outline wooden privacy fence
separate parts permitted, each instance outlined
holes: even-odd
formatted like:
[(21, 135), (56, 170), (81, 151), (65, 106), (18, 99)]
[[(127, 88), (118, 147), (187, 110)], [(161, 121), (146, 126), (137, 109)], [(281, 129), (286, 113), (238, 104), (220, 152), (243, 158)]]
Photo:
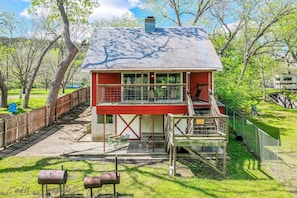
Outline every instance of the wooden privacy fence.
[[(25, 113), (19, 114), (8, 118), (0, 119), (0, 148), (5, 147), (13, 143), (21, 140), (27, 136), (34, 134), (37, 131), (43, 128), (48, 126), (50, 108), (49, 106), (45, 106)], [(89, 100), (90, 98), (90, 88), (82, 88), (71, 93), (58, 98), (56, 102), (55, 113), (55, 118), (56, 120), (63, 114), (67, 112), (74, 107)]]

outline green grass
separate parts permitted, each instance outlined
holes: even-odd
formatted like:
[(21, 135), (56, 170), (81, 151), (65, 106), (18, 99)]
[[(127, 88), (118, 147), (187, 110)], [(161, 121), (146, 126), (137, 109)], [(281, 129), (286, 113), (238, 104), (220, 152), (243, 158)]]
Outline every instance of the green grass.
[[(196, 161), (184, 160), (180, 159), (178, 165), (182, 164), (187, 166), (193, 173), (195, 177), (168, 177), (168, 162), (143, 165), (119, 164), (118, 168), (121, 174), (121, 181), (117, 188), (117, 192), (134, 197), (158, 198), (205, 197), (235, 198), (239, 197), (243, 198), (258, 197), (292, 197), (281, 184), (271, 178), (262, 171), (258, 161), (244, 148), (240, 142), (233, 141), (235, 137), (231, 136), (228, 151), (230, 158), (227, 164), (227, 176), (224, 178), (208, 167)], [(0, 161), (0, 193), (0, 197), (29, 197), (41, 197), (41, 187), (37, 181), (38, 171), (45, 169), (61, 169), (62, 165), (68, 172), (69, 176), (66, 185), (66, 193), (67, 197), (89, 197), (89, 190), (84, 189), (83, 184), (84, 176), (99, 175), (105, 172), (114, 170), (114, 165), (112, 162), (98, 161), (86, 161), (88, 160), (74, 161), (63, 158), (29, 157), (7, 157)], [(94, 189), (94, 194), (111, 194), (113, 190), (112, 186), (103, 186), (103, 189)], [(52, 195), (58, 195), (60, 188), (56, 185), (49, 185), (49, 190)], [(178, 174), (181, 169), (177, 169)]]
[[(22, 99), (20, 99), (20, 90), (18, 89), (14, 89), (9, 91), (9, 97), (8, 104), (10, 104), (14, 102), (17, 104), (19, 113), (27, 112), (40, 107), (45, 106), (48, 97), (49, 91), (50, 90), (38, 89), (33, 89), (31, 92), (30, 98), (29, 101), (29, 108), (23, 109), (24, 99), (25, 95), (23, 93), (22, 95)], [(71, 93), (77, 89), (65, 89), (65, 93), (63, 94), (62, 93), (60, 89), (59, 93), (59, 97), (60, 96)], [(8, 114), (8, 108), (0, 108), (0, 114)]]
[[(48, 89), (49, 90), (41, 89), (32, 89), (31, 91), (31, 95), (48, 95), (48, 94), (50, 90)], [(18, 96), (20, 95), (20, 91), (22, 90), (19, 89), (12, 89), (8, 91), (8, 94), (11, 95), (18, 95)], [(65, 94), (71, 93), (72, 92), (76, 90), (77, 89), (65, 89)], [(61, 95), (62, 91), (61, 88), (59, 92)], [(24, 97), (24, 94), (21, 95)]]
[(289, 152), (293, 152), (297, 153), (296, 143), (297, 137), (296, 129), (297, 113), (296, 109), (287, 109), (273, 103), (261, 102), (257, 107), (259, 114), (259, 116), (251, 118), (256, 122), (258, 127), (265, 131), (273, 137), (277, 138), (277, 136), (279, 137), (282, 151)]

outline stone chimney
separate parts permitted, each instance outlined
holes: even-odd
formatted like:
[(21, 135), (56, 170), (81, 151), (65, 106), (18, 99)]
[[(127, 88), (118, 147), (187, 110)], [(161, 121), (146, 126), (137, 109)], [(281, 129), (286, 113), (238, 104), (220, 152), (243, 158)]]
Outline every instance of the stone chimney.
[(145, 18), (145, 32), (154, 32), (156, 30), (155, 25), (155, 18), (152, 16), (147, 16), (149, 17)]

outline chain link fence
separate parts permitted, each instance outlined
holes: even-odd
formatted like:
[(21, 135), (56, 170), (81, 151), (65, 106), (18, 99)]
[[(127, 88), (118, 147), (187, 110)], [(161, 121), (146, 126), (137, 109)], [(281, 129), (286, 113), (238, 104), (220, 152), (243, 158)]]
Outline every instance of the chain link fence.
[(250, 121), (232, 109), (226, 106), (226, 113), (229, 117), (230, 122), (230, 126), (236, 131), (236, 135), (241, 137), (243, 142), (249, 148), (251, 152), (261, 160), (261, 164), (263, 165), (272, 172), (274, 176), (279, 176), (279, 140), (275, 139), (259, 128)]
[(269, 171), (273, 177), (278, 179), (280, 181), (287, 187), (289, 191), (296, 195), (297, 181), (297, 154), (295, 153), (288, 152), (282, 149), (279, 139), (276, 139), (272, 137), (267, 133), (259, 128), (250, 121), (229, 107), (227, 105), (225, 111), (229, 117), (230, 125), (236, 132), (237, 137), (239, 136), (252, 153), (260, 159), (262, 167)]

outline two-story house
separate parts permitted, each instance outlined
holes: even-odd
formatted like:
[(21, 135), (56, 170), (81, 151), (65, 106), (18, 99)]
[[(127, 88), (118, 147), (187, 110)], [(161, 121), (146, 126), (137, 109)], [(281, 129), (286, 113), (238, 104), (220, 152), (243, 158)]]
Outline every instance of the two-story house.
[[(129, 135), (129, 140), (138, 140), (145, 139), (149, 134), (152, 139), (158, 134), (166, 134), (169, 128), (175, 128), (175, 134), (193, 134), (194, 127), (189, 127), (189, 119), (193, 121), (193, 117), (188, 119), (177, 118), (172, 127), (168, 127), (175, 116), (201, 116), (205, 110), (211, 110), (216, 103), (212, 95), (214, 88), (214, 72), (224, 69), (206, 32), (197, 27), (177, 27), (155, 28), (155, 18), (149, 16), (145, 21), (145, 28), (100, 28), (95, 31), (91, 39), (89, 48), (82, 66), (82, 70), (90, 72), (91, 80), (91, 110), (92, 114), (91, 131), (93, 141), (104, 141), (108, 135)], [(194, 124), (204, 124), (206, 120), (196, 118)]]

